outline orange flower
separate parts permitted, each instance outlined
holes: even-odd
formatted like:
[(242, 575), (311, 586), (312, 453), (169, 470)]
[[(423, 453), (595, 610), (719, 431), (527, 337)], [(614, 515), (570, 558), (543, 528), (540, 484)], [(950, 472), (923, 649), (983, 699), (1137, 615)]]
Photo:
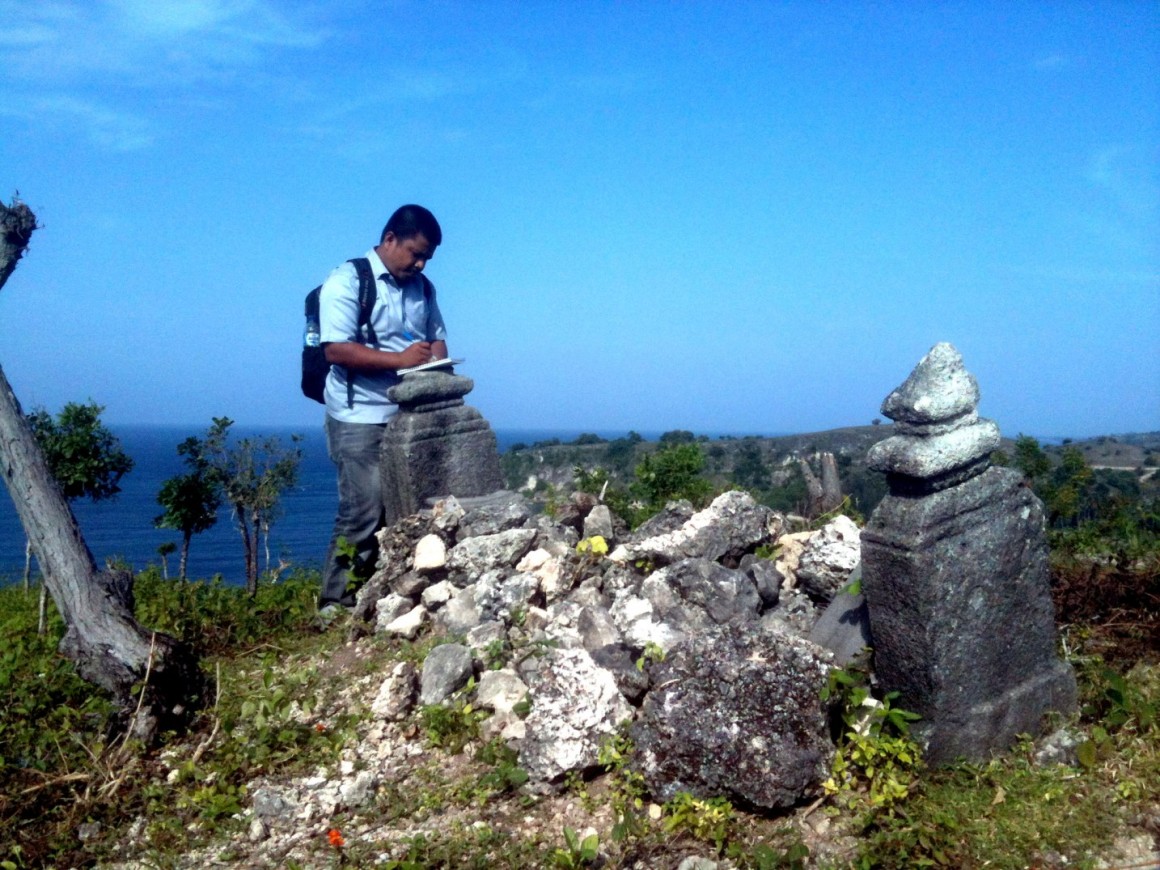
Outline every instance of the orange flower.
[(329, 844), (334, 848), (339, 849), (345, 846), (345, 841), (339, 830), (335, 828), (333, 828), (328, 831), (328, 836)]
[(316, 723), (313, 729), (320, 733), (325, 732), (325, 725), (322, 723)]

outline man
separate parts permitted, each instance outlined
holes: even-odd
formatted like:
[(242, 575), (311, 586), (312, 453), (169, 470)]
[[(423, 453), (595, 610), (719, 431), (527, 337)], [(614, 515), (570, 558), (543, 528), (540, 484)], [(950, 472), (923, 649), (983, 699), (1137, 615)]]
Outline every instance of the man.
[[(383, 523), (379, 454), (385, 427), (398, 408), (387, 396), (387, 389), (400, 381), (396, 371), (447, 356), (446, 332), (433, 287), (421, 274), (442, 240), (441, 228), (432, 213), (419, 205), (404, 205), (391, 216), (382, 233), (379, 245), (366, 253), (378, 291), (367, 328), (359, 329), (359, 284), (355, 266), (348, 262), (334, 269), (320, 291), (320, 334), (325, 356), (331, 366), (325, 389), (327, 447), (338, 470), (339, 508), (323, 574), (320, 609), (331, 605), (353, 607), (354, 595), (347, 588), (352, 573), (373, 571), (376, 548), (375, 533)], [(339, 538), (345, 539), (348, 548), (339, 548)]]

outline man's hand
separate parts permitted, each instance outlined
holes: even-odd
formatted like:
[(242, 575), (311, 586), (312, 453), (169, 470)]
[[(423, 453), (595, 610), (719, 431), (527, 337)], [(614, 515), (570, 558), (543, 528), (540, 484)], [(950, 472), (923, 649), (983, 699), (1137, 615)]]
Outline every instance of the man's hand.
[(399, 368), (407, 368), (419, 365), (427, 362), (432, 359), (432, 347), (430, 342), (415, 342), (399, 354), (400, 363)]

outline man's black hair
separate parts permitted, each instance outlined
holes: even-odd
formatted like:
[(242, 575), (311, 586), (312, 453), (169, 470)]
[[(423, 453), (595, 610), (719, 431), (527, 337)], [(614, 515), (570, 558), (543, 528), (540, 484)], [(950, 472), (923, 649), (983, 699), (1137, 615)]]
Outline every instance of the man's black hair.
[(392, 232), (397, 239), (403, 240), (422, 234), (434, 247), (442, 243), (442, 233), (439, 223), (429, 210), (419, 205), (409, 204), (397, 209), (390, 217), (381, 234), (380, 244), (384, 241), (387, 234)]

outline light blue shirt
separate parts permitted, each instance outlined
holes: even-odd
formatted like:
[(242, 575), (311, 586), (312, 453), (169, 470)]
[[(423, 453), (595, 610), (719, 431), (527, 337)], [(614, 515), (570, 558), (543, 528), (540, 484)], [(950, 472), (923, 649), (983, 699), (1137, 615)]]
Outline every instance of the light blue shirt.
[[(423, 291), (424, 281), (419, 275), (399, 285), (389, 273), (375, 250), (371, 249), (366, 255), (376, 276), (376, 300), (369, 319), (378, 342), (358, 335), (358, 277), (354, 266), (349, 261), (334, 269), (322, 286), (320, 294), (320, 337), (322, 343), (356, 342), (377, 349), (400, 353), (416, 340), (446, 341), (446, 332), (433, 287), (429, 305)], [(353, 372), (353, 402), (348, 402), (348, 370), (342, 366), (331, 366), (325, 389), (327, 414), (340, 422), (365, 423), (384, 423), (397, 412), (397, 406), (387, 398), (387, 389), (400, 381), (399, 376), (392, 370)]]

